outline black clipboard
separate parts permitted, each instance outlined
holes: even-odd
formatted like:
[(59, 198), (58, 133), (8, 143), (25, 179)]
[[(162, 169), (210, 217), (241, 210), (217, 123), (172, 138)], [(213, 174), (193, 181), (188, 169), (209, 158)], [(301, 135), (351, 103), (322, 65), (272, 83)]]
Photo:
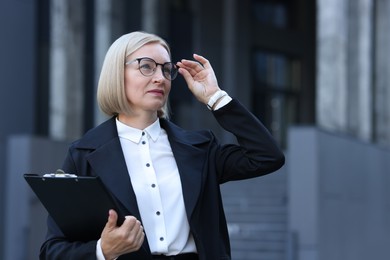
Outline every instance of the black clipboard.
[(35, 174), (24, 174), (25, 179), (43, 205), (68, 239), (72, 241), (87, 241), (99, 239), (102, 231), (108, 219), (108, 213), (109, 209), (114, 209), (118, 214), (118, 220), (117, 224), (121, 225), (125, 219), (123, 214), (121, 214), (120, 208), (112, 195), (106, 188), (99, 177), (83, 177), (70, 174), (47, 174), (42, 176)]

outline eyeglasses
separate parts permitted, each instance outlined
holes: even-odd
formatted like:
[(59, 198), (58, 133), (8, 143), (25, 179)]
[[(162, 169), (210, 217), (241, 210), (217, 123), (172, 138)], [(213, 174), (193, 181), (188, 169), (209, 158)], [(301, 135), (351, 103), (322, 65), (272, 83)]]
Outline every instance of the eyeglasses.
[(142, 75), (147, 76), (152, 76), (156, 71), (158, 65), (160, 65), (164, 77), (169, 80), (173, 80), (177, 77), (178, 69), (174, 62), (166, 62), (162, 64), (158, 63), (152, 59), (151, 58), (143, 57), (144, 58), (140, 58), (129, 61), (125, 63), (127, 65), (132, 63), (136, 61), (138, 62), (139, 68), (138, 68)]

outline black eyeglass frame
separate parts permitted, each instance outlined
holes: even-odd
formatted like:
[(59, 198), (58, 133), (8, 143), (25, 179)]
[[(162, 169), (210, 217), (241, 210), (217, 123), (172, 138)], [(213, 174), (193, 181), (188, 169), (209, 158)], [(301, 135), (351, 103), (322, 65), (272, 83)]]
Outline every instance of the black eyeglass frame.
[[(178, 69), (175, 63), (173, 62), (166, 62), (162, 64), (157, 62), (151, 58), (147, 57), (143, 57), (139, 58), (126, 62), (125, 65), (128, 65), (136, 61), (138, 62), (138, 69), (142, 75), (146, 76), (147, 77), (154, 75), (159, 64), (161, 66), (161, 70), (164, 77), (169, 80), (171, 81), (175, 79), (176, 78), (178, 73)], [(143, 60), (147, 60), (155, 63), (155, 68), (151, 71), (154, 71), (150, 74), (144, 74), (144, 73), (141, 68), (141, 61)], [(168, 63), (170, 65), (169, 70), (172, 73), (169, 73), (170, 77), (171, 78), (167, 77), (166, 72), (164, 72), (164, 66), (165, 68)]]

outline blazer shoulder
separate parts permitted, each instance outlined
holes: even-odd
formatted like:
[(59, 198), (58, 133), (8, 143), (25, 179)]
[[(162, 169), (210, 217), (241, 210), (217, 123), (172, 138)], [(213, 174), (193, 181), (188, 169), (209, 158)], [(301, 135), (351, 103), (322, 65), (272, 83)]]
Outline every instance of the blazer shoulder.
[(162, 127), (167, 133), (170, 139), (172, 139), (179, 142), (194, 145), (209, 142), (214, 139), (215, 139), (214, 135), (211, 130), (186, 130), (169, 121), (161, 118), (160, 123)]
[(112, 117), (99, 125), (91, 129), (84, 134), (81, 138), (77, 140), (72, 143), (71, 147), (75, 148), (84, 149), (95, 149), (100, 146), (112, 140), (113, 139), (118, 137), (118, 134), (115, 121), (115, 117)]

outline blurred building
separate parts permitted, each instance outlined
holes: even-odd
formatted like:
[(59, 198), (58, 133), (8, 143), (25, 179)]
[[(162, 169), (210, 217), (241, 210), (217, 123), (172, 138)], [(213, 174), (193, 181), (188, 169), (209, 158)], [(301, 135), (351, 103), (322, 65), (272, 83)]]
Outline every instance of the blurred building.
[[(264, 122), (286, 151), (287, 163), (278, 173), (253, 180), (226, 184), (223, 188), (234, 260), (305, 260), (388, 259), (390, 255), (390, 103), (390, 1), (382, 0), (162, 0), (83, 0), (2, 0), (0, 4), (0, 107), (3, 112), (3, 122), (0, 127), (0, 259), (35, 259), (45, 231), (44, 220), (45, 213), (21, 177), (26, 172), (44, 173), (55, 171), (61, 164), (69, 143), (105, 119), (96, 106), (96, 87), (104, 56), (111, 43), (121, 35), (138, 29), (159, 34), (172, 46), (173, 61), (192, 57), (192, 53), (201, 54), (210, 60), (222, 88), (245, 104)], [(226, 143), (233, 138), (218, 127), (207, 109), (193, 98), (181, 78), (173, 82), (171, 96), (172, 120), (187, 129), (210, 128)]]

